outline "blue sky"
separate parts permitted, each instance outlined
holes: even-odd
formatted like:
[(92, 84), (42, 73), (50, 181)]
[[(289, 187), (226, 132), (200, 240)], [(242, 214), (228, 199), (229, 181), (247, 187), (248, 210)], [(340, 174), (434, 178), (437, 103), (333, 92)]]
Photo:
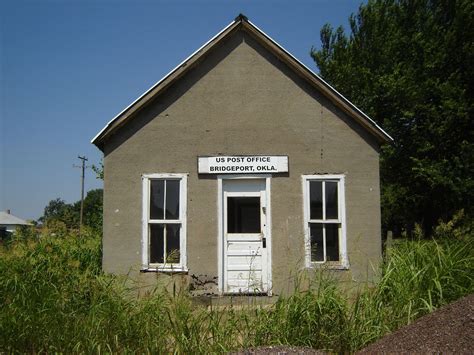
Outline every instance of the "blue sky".
[[(311, 46), (320, 47), (319, 32), (324, 23), (347, 26), (349, 15), (356, 11), (362, 0), (264, 1), (213, 0), (173, 1), (123, 1), (101, 0), (91, 1), (57, 0), (15, 1), (3, 0), (0, 7), (0, 210), (11, 209), (13, 214), (26, 219), (38, 219), (49, 201), (58, 197), (72, 203), (80, 198), (80, 169), (73, 168), (73, 164), (79, 164), (78, 154), (87, 156), (90, 163), (99, 163), (102, 153), (89, 142), (108, 121), (242, 12), (254, 23), (309, 67), (316, 71), (316, 67), (309, 54)], [(86, 174), (86, 190), (102, 187), (102, 183), (89, 168)]]

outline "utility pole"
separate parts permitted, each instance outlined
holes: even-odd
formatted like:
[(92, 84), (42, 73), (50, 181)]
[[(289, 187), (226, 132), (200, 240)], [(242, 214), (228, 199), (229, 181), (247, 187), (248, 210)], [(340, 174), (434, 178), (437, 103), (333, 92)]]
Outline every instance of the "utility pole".
[(81, 166), (72, 165), (75, 167), (80, 168), (82, 169), (81, 180), (81, 201), (80, 214), (79, 233), (80, 237), (83, 223), (83, 218), (84, 198), (84, 191), (85, 171), (86, 167), (85, 162), (89, 160), (84, 156), (78, 156), (78, 157), (82, 162)]

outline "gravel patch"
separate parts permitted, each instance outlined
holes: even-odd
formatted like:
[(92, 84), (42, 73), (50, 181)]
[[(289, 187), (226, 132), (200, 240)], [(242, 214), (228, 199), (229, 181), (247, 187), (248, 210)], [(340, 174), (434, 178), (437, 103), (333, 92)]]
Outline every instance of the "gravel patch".
[(474, 354), (474, 293), (418, 319), (411, 324), (403, 327), (361, 350), (358, 354), (371, 353), (441, 353)]
[(267, 346), (265, 347), (260, 347), (249, 349), (241, 350), (237, 352), (229, 353), (232, 355), (258, 355), (262, 354), (281, 355), (316, 355), (314, 354), (320, 355), (329, 354), (326, 352), (306, 347), (281, 346)]

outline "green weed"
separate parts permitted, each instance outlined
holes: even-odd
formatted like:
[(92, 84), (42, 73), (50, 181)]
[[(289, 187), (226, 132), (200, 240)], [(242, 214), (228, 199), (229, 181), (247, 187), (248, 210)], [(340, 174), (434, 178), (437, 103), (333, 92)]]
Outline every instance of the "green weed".
[(70, 233), (52, 236), (50, 232), (14, 239), (0, 250), (0, 352), (51, 352), (98, 353), (103, 352), (176, 353), (220, 353), (234, 349), (264, 345), (298, 345), (339, 352), (352, 352), (422, 315), (474, 291), (474, 266), (473, 239), (470, 230), (465, 230), (464, 234), (455, 233), (448, 224), (438, 229), (437, 240), (421, 240), (399, 242), (389, 251), (380, 271), (380, 281), (373, 288), (366, 287), (348, 296), (324, 270), (317, 271), (308, 290), (298, 290), (290, 297), (281, 297), (273, 306), (217, 309), (197, 306), (185, 292), (170, 294), (158, 289), (139, 299), (128, 281), (101, 272), (101, 237), (89, 232), (80, 237)]

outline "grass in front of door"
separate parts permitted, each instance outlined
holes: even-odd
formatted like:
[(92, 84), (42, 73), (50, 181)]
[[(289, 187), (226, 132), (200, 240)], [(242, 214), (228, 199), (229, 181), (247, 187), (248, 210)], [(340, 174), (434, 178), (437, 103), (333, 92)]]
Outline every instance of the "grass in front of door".
[(76, 235), (52, 236), (47, 233), (17, 239), (0, 249), (0, 352), (143, 352), (212, 353), (263, 345), (299, 345), (335, 351), (354, 351), (387, 333), (440, 306), (474, 291), (474, 249), (472, 232), (455, 233), (448, 224), (439, 229), (437, 241), (406, 241), (395, 246), (382, 267), (380, 281), (374, 288), (366, 288), (349, 300), (325, 274), (316, 275), (311, 290), (280, 299), (271, 307), (240, 309), (209, 309), (196, 306), (187, 295), (156, 292), (139, 299), (132, 297), (133, 291), (119, 278), (103, 274), (100, 269), (101, 252), (99, 236), (90, 234), (79, 239)]

